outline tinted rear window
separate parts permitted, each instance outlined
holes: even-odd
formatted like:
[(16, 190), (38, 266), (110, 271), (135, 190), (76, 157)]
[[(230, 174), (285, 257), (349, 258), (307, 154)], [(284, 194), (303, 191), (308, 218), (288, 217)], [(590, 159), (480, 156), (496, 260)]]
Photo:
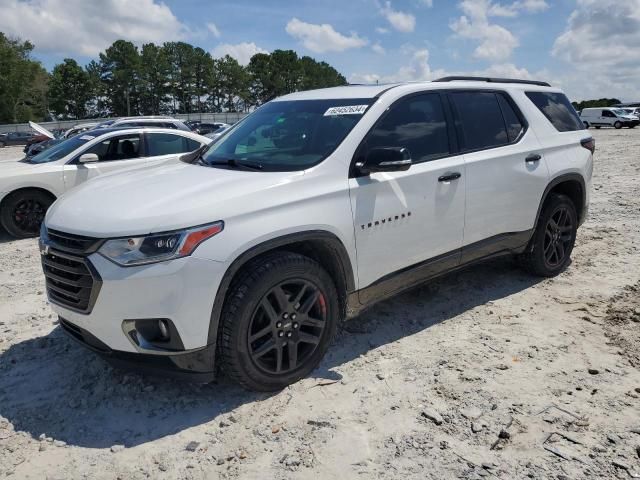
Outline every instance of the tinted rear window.
[(454, 92), (450, 94), (457, 114), (457, 122), (462, 134), (464, 152), (500, 146), (510, 143), (502, 112), (496, 94), (492, 92)]
[(527, 96), (553, 125), (560, 132), (583, 130), (584, 126), (574, 108), (565, 95), (561, 93), (543, 92), (526, 92)]

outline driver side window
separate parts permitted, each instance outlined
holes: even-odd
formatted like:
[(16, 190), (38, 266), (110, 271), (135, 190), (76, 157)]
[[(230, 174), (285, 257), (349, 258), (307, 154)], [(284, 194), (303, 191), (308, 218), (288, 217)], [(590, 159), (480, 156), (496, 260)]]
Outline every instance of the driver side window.
[(389, 110), (377, 125), (369, 132), (366, 142), (366, 150), (379, 147), (403, 147), (409, 150), (413, 163), (419, 163), (443, 157), (450, 153), (447, 125), (441, 99), (439, 94), (421, 94), (402, 99), (391, 106)]
[(119, 136), (111, 137), (102, 141), (82, 153), (95, 153), (98, 157), (100, 162), (140, 158), (140, 138), (138, 134), (128, 134)]

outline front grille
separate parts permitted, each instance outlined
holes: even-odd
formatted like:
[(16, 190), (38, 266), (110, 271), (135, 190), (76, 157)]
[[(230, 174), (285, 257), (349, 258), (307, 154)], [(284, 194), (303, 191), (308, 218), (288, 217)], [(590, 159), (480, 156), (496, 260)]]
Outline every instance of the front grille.
[(47, 229), (48, 243), (55, 248), (63, 251), (81, 254), (86, 254), (95, 252), (102, 243), (101, 239), (66, 233), (51, 229)]
[(82, 313), (89, 313), (94, 304), (101, 285), (101, 280), (97, 272), (91, 265), (87, 258), (73, 255), (55, 250), (51, 248), (46, 254), (42, 255), (42, 263), (46, 281), (46, 286), (49, 299), (53, 302)]

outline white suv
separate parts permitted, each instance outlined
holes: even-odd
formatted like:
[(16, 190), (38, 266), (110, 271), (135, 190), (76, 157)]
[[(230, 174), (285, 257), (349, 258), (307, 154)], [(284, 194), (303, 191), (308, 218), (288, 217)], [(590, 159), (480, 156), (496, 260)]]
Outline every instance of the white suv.
[(49, 298), (64, 331), (110, 360), (165, 374), (181, 374), (199, 381), (211, 381), (216, 364), (247, 389), (276, 390), (307, 375), (320, 362), (340, 322), (376, 302), (442, 273), (498, 255), (516, 254), (534, 275), (555, 276), (568, 265), (577, 230), (587, 215), (594, 145), (564, 93), (541, 82), (494, 79), (445, 78), (435, 82), (372, 86), (349, 86), (295, 93), (271, 101), (234, 126), (222, 139), (182, 163), (154, 169), (152, 177), (144, 171), (98, 179), (60, 199), (49, 209), (41, 235), (41, 251)]

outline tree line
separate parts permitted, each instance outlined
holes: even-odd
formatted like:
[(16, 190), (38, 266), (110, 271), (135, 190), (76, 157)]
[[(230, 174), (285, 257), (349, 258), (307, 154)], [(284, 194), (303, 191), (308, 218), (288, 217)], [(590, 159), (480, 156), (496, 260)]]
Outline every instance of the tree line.
[(578, 112), (585, 108), (610, 107), (621, 103), (620, 99), (612, 98), (602, 98), (600, 99), (588, 100), (577, 102), (572, 102), (573, 106)]
[(232, 57), (213, 58), (209, 52), (184, 42), (148, 43), (139, 48), (130, 41), (117, 40), (84, 67), (72, 58), (66, 58), (49, 73), (31, 56), (34, 46), (31, 42), (9, 38), (0, 31), (0, 123), (47, 120), (51, 113), (60, 119), (76, 119), (112, 116), (151, 115), (202, 112), (245, 112), (278, 96), (295, 91), (343, 85), (347, 84), (346, 78), (330, 65), (307, 56), (300, 57), (293, 50), (276, 50), (270, 53), (256, 53), (245, 67)]

